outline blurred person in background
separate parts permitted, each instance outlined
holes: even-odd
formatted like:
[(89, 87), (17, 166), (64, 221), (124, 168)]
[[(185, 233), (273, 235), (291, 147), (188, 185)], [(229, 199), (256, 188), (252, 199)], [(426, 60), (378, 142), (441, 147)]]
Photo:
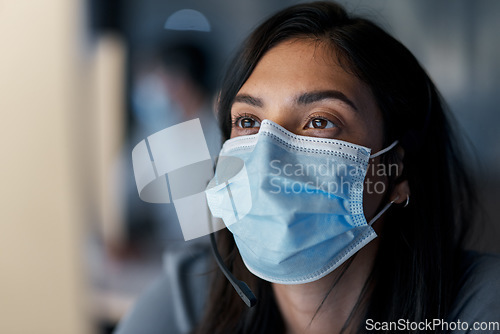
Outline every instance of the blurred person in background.
[[(144, 292), (136, 301), (133, 308), (125, 317), (117, 330), (118, 333), (143, 333), (164, 331), (175, 333), (185, 332), (192, 328), (201, 314), (208, 279), (206, 274), (211, 252), (206, 236), (185, 243), (174, 206), (170, 204), (154, 204), (142, 202), (139, 198), (133, 177), (132, 167), (130, 165), (130, 179), (128, 195), (128, 202), (134, 205), (127, 207), (129, 220), (128, 232), (131, 244), (138, 242), (143, 252), (155, 244), (163, 251), (162, 258), (163, 269), (161, 274)], [(186, 121), (199, 118), (211, 157), (215, 158), (218, 154), (221, 144), (221, 136), (213, 111), (213, 84), (209, 74), (209, 68), (212, 62), (210, 53), (202, 46), (188, 40), (181, 42), (167, 42), (160, 50), (156, 61), (144, 62), (137, 73), (132, 95), (133, 111), (137, 121), (133, 128), (129, 142), (133, 145), (153, 133)], [(128, 153), (124, 159), (129, 159)], [(132, 151), (129, 146), (127, 152)], [(150, 307), (153, 300), (154, 306)]]
[[(213, 111), (213, 81), (209, 76), (209, 68), (212, 63), (211, 56), (206, 47), (198, 44), (194, 41), (187, 40), (182, 42), (168, 41), (158, 48), (157, 55), (141, 62), (136, 72), (132, 92), (132, 108), (135, 121), (132, 126), (131, 133), (128, 142), (132, 145), (152, 134), (165, 128), (199, 117), (211, 156), (217, 157), (220, 146), (221, 137)], [(138, 197), (131, 165), (129, 169), (129, 180), (127, 202), (132, 205), (127, 206), (129, 225), (127, 229), (132, 242), (145, 238), (146, 242), (156, 241), (161, 248), (180, 241), (184, 242), (175, 209), (171, 205), (142, 203)], [(130, 166), (128, 153), (124, 158)], [(130, 147), (125, 151), (130, 152)], [(174, 40), (183, 40), (179, 38)]]

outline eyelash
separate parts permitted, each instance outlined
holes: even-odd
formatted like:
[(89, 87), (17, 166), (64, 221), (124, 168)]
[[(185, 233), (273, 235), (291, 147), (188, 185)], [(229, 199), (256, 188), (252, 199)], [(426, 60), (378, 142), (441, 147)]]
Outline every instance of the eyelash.
[(246, 129), (239, 126), (240, 121), (246, 118), (254, 120), (256, 122), (260, 123), (260, 120), (256, 117), (252, 115), (244, 113), (245, 114), (238, 114), (234, 116), (233, 117), (232, 122), (232, 126), (233, 128), (237, 128)]
[[(240, 121), (246, 118), (250, 119), (258, 123), (262, 122), (261, 121), (260, 119), (250, 114), (245, 113), (243, 114), (236, 114), (232, 119), (232, 126), (233, 128), (244, 129), (252, 129), (250, 128), (243, 128), (239, 125)], [(304, 128), (305, 130), (311, 121), (319, 119), (332, 123), (333, 126), (330, 128), (337, 128), (338, 126), (338, 122), (335, 122), (325, 117), (318, 115), (312, 115), (306, 119), (306, 125)], [(310, 129), (316, 129), (311, 127)]]
[[(338, 127), (338, 124), (335, 122), (325, 117), (318, 115), (311, 115), (306, 121), (306, 126), (314, 120), (323, 120), (332, 123), (333, 126), (330, 128), (334, 128)], [(310, 128), (313, 129), (317, 129), (315, 128)]]

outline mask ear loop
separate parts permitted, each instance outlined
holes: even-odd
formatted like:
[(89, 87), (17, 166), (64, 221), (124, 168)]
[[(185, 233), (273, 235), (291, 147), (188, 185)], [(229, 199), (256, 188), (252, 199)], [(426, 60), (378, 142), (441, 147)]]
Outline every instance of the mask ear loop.
[(376, 158), (377, 157), (389, 151), (395, 147), (399, 142), (398, 140), (395, 140), (392, 144), (376, 153), (370, 155), (370, 159)]
[[(376, 216), (372, 218), (368, 224), (369, 225), (371, 226), (377, 219), (379, 219), (382, 214), (389, 209), (389, 208), (395, 201), (399, 199), (398, 195), (395, 199), (385, 205), (384, 207)], [(372, 155), (370, 155), (371, 160), (372, 159), (381, 155), (389, 151), (395, 147), (399, 142), (398, 140), (395, 140), (392, 144), (376, 153)]]
[(384, 214), (395, 201), (399, 199), (399, 196), (398, 196), (390, 202), (386, 204), (382, 210), (375, 216), (372, 218), (368, 224), (370, 226)]

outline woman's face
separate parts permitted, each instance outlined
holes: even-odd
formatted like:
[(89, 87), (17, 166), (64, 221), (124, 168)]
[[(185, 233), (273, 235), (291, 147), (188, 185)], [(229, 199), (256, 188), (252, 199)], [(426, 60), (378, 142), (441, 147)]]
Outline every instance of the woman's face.
[[(297, 39), (283, 42), (270, 50), (265, 54), (238, 93), (231, 108), (232, 123), (231, 138), (258, 133), (260, 122), (265, 119), (271, 120), (297, 135), (337, 139), (371, 148), (373, 154), (383, 148), (383, 123), (382, 116), (369, 87), (355, 76), (346, 72), (337, 62), (334, 49), (324, 43), (306, 39)], [(374, 183), (380, 181), (386, 183), (386, 179), (369, 173), (365, 181), (364, 206), (365, 216), (369, 219), (373, 216), (383, 196), (374, 189), (369, 190), (366, 181)], [(378, 164), (378, 157), (373, 163)]]

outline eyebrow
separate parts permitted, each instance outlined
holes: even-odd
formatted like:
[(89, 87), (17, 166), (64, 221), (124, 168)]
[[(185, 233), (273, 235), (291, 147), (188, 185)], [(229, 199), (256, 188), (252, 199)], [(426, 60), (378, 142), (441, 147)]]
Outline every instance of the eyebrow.
[[(295, 99), (296, 103), (302, 105), (306, 105), (325, 100), (333, 99), (342, 101), (349, 106), (355, 111), (358, 111), (358, 109), (354, 103), (347, 96), (341, 92), (336, 90), (325, 90), (323, 91), (317, 91), (307, 92), (300, 95)], [(264, 106), (263, 100), (252, 96), (247, 94), (238, 94), (235, 98), (233, 103), (243, 103), (260, 108)]]
[(358, 109), (354, 103), (346, 96), (342, 92), (335, 90), (327, 90), (323, 91), (319, 91), (307, 92), (301, 95), (296, 99), (297, 103), (305, 105), (310, 104), (324, 100), (333, 99), (342, 101), (356, 111), (358, 111)]
[(238, 94), (234, 99), (234, 103), (236, 103), (236, 102), (248, 104), (257, 107), (262, 108), (264, 105), (263, 101), (261, 99), (253, 97), (249, 95), (245, 94)]

